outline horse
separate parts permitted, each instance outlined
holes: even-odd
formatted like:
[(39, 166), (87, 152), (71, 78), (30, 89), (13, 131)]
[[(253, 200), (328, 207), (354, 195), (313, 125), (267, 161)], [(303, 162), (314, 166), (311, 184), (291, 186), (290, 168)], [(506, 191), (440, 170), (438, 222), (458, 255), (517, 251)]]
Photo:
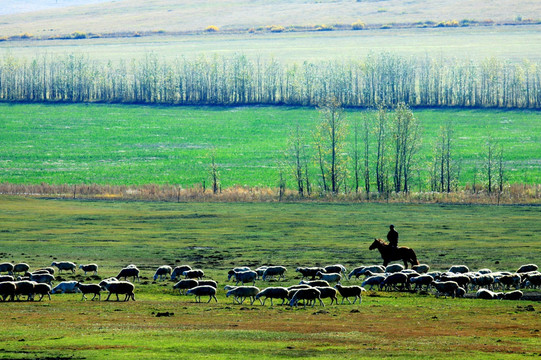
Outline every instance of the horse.
[(412, 265), (419, 265), (419, 262), (413, 249), (406, 247), (402, 246), (397, 248), (392, 247), (381, 239), (375, 239), (373, 243), (370, 245), (369, 250), (378, 249), (384, 262), (383, 265), (386, 266), (392, 261), (399, 260), (403, 260), (406, 269), (409, 261)]

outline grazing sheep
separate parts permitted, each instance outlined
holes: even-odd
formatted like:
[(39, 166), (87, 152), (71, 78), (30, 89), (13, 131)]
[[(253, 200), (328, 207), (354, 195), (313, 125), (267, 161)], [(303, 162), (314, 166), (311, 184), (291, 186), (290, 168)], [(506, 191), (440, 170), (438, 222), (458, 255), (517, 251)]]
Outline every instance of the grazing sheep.
[(458, 287), (458, 289), (456, 291), (456, 297), (463, 298), (465, 296), (466, 292), (466, 290), (462, 287)]
[(487, 268), (483, 268), (485, 269), (479, 269), (477, 272), (477, 273), (482, 274), (491, 274), (492, 272), (493, 271)]
[(344, 276), (346, 276), (346, 267), (340, 264), (333, 264), (335, 265), (331, 265), (325, 266), (324, 271), (326, 273), (339, 273), (343, 275)]
[(102, 300), (101, 299), (101, 291), (102, 287), (98, 284), (83, 284), (79, 282), (75, 285), (82, 293), (82, 299), (80, 300), (87, 300), (86, 295), (87, 294), (94, 294), (93, 298), (90, 300), (93, 301), (97, 295), (98, 297), (98, 301)]
[(338, 291), (342, 297), (342, 301), (341, 304), (345, 303), (344, 302), (344, 299), (347, 299), (350, 304), (352, 304), (350, 300), (349, 299), (350, 297), (354, 297), (353, 305), (358, 298), (359, 300), (359, 304), (361, 304), (362, 300), (362, 292), (367, 290), (357, 285), (349, 286), (343, 286), (339, 284), (336, 284), (335, 287)]
[[(264, 272), (262, 276), (262, 280), (266, 282), (267, 277), (272, 276), (279, 276), (278, 281), (282, 279), (283, 277), (285, 280), (285, 272), (288, 270), (283, 266), (269, 266)], [(256, 271), (256, 275), (257, 277), (257, 273)]]
[(182, 276), (185, 271), (193, 270), (192, 269), (189, 265), (180, 265), (182, 266), (178, 266), (173, 269), (171, 275), (171, 280), (175, 280), (177, 277), (180, 278), (181, 274)]
[(369, 271), (375, 273), (382, 273), (386, 270), (385, 269), (382, 265), (372, 265), (368, 266), (364, 266), (358, 267), (354, 269), (349, 273), (348, 278), (349, 280), (353, 276), (354, 276), (358, 279), (360, 275), (366, 275), (366, 272)]
[(430, 266), (426, 264), (420, 264), (418, 265), (414, 265), (412, 268), (412, 269), (420, 274), (426, 274), (430, 270)]
[[(538, 270), (538, 266), (534, 264), (526, 264), (526, 265), (519, 266), (521, 267), (515, 272), (518, 273), (524, 273), (533, 272)], [(1, 269), (0, 272), (2, 271)]]
[(330, 305), (334, 304), (332, 303), (338, 304), (337, 293), (338, 293), (336, 289), (332, 287), (316, 287), (320, 292), (320, 298), (323, 299), (327, 298), (331, 298), (331, 302)]
[(13, 301), (15, 297), (16, 286), (14, 282), (10, 281), (11, 282), (0, 282), (0, 296), (2, 296), (2, 301), (7, 301), (5, 300), (9, 298)]
[(37, 273), (43, 273), (47, 272), (52, 275), (56, 274), (55, 273), (55, 269), (52, 267), (44, 267), (46, 268), (38, 269), (32, 272), (32, 273), (36, 274)]
[(329, 282), (324, 280), (313, 280), (309, 281), (301, 280), (299, 284), (300, 285), (308, 285), (312, 287), (318, 287), (316, 286), (322, 287), (326, 287), (330, 286)]
[(43, 283), (35, 283), (34, 286), (34, 294), (36, 294), (40, 295), (40, 297), (38, 301), (41, 301), (44, 296), (47, 295), (50, 301), (51, 299), (51, 295), (50, 297), (51, 291), (51, 286), (47, 284)]
[(258, 293), (255, 297), (256, 300), (260, 300), (261, 297), (264, 297), (262, 304), (263, 305), (264, 305), (267, 298), (270, 298), (271, 304), (272, 307), (273, 305), (273, 299), (282, 299), (282, 301), (281, 305), (285, 304), (284, 303), (288, 298), (288, 289), (287, 289), (283, 287), (267, 287)]
[(39, 283), (45, 283), (51, 285), (55, 278), (54, 276), (48, 273), (34, 274), (33, 272), (30, 276), (30, 280)]
[(487, 289), (482, 288), (478, 290), (476, 294), (476, 298), (481, 299), (488, 299), (486, 300), (498, 299), (499, 294), (494, 292)]
[(438, 271), (432, 271), (434, 272), (429, 272), (425, 275), (427, 275), (431, 276), (434, 280), (440, 280), (440, 279), (442, 275), (442, 273)]
[(522, 279), (521, 275), (517, 273), (509, 275), (503, 275), (495, 278), (494, 281), (494, 285), (499, 284), (503, 290), (509, 289), (512, 285), (513, 286), (518, 290), (520, 286)]
[(498, 297), (501, 300), (519, 300), (521, 299), (523, 295), (522, 291), (518, 290), (517, 290), (506, 293), (500, 293)]
[(117, 298), (117, 301), (119, 301), (119, 294), (124, 294), (125, 296), (124, 301), (129, 301), (130, 297), (135, 302), (134, 293), (135, 286), (131, 283), (127, 281), (116, 281), (111, 282), (103, 281), (98, 285), (104, 290), (106, 290), (110, 293), (105, 301), (109, 301), (110, 295), (115, 294)]
[(404, 266), (400, 264), (389, 264), (385, 269), (385, 273), (396, 273), (400, 272), (404, 270)]
[(471, 281), (470, 277), (467, 276), (463, 274), (452, 274), (447, 273), (441, 275), (439, 280), (444, 282), (447, 281), (453, 281), (457, 283), (461, 287), (467, 288), (468, 285)]
[(252, 282), (252, 285), (255, 286), (255, 281), (257, 277), (257, 273), (256, 272), (252, 270), (244, 271), (237, 271), (231, 270), (236, 281), (235, 285), (238, 285), (239, 283), (243, 284), (247, 283)]
[(426, 290), (427, 292), (430, 286), (434, 281), (434, 280), (431, 276), (427, 275), (420, 275), (418, 276), (409, 278), (410, 283), (415, 284), (414, 291), (418, 291), (416, 290), (418, 289), (422, 291), (422, 287), (426, 285)]
[(312, 307), (316, 306), (315, 305), (315, 300), (319, 300), (320, 305), (324, 307), (325, 306), (321, 298), (321, 292), (317, 288), (313, 288), (298, 289), (292, 297), (290, 301), (290, 306), (297, 306), (300, 300), (304, 300), (304, 308), (306, 308), (306, 301), (313, 301)]
[(176, 283), (173, 287), (173, 289), (177, 289), (179, 290), (179, 294), (183, 295), (183, 290), (187, 290), (195, 287), (199, 285), (198, 281), (194, 279), (183, 279)]
[(212, 280), (208, 279), (210, 280), (198, 280), (198, 284), (202, 286), (202, 285), (206, 285), (211, 286), (215, 288), (217, 288), (218, 285), (216, 281)]
[(361, 285), (362, 287), (366, 286), (370, 286), (369, 290), (372, 290), (374, 286), (377, 286), (381, 289), (383, 287), (383, 283), (386, 277), (387, 276), (380, 275), (376, 275), (378, 276), (371, 276), (367, 278), (363, 281)]
[(485, 287), (491, 290), (494, 283), (494, 277), (490, 274), (482, 274), (471, 279), (471, 289), (474, 290), (476, 286), (478, 288)]
[(162, 265), (164, 266), (160, 266), (156, 271), (153, 278), (155, 282), (158, 278), (159, 276), (160, 280), (163, 280), (163, 277), (166, 276), (166, 278), (172, 274), (172, 269), (171, 267), (167, 265)]
[(251, 302), (251, 306), (255, 300), (256, 295), (260, 292), (260, 289), (254, 286), (241, 286), (239, 287), (235, 287), (231, 289), (226, 293), (226, 298), (232, 295), (234, 296), (233, 300), (234, 304), (235, 302), (241, 305), (246, 298), (250, 298)]
[(459, 286), (457, 282), (453, 281), (434, 281), (433, 284), (436, 290), (436, 297), (438, 297), (442, 295), (442, 293), (445, 297), (450, 296), (453, 298), (456, 296)]
[(88, 272), (93, 272), (93, 275), (97, 275), (98, 271), (98, 265), (96, 264), (87, 264), (85, 265), (80, 265), (79, 268), (83, 270), (85, 276), (87, 273)]
[(17, 263), (19, 264), (15, 264), (13, 268), (13, 273), (24, 273), (29, 271), (30, 267), (28, 264), (24, 263)]
[(0, 263), (0, 273), (5, 272), (9, 273), (7, 274), (9, 275), (13, 275), (14, 265), (10, 263)]
[(236, 272), (241, 272), (250, 271), (252, 270), (248, 267), (236, 267), (228, 271), (228, 281), (230, 281), (233, 276), (234, 276)]
[(302, 279), (303, 281), (305, 277), (311, 277), (312, 280), (314, 280), (318, 272), (323, 272), (324, 270), (323, 268), (319, 267), (298, 267), (296, 270), (296, 272), (298, 272), (302, 274)]
[(70, 271), (73, 273), (75, 273), (77, 267), (75, 263), (67, 261), (62, 261), (60, 262), (54, 262), (51, 264), (51, 268), (52, 267), (56, 266), (58, 268), (59, 272), (64, 271)]
[(382, 276), (387, 277), (389, 274), (383, 272), (379, 273), (375, 273), (369, 270), (366, 270), (363, 275), (365, 276), (365, 279), (374, 276)]
[(51, 293), (53, 294), (60, 293), (76, 293), (81, 291), (76, 287), (77, 281), (65, 281), (60, 283), (52, 289)]
[(126, 282), (128, 277), (132, 277), (134, 282), (136, 278), (139, 283), (140, 281), (139, 275), (140, 271), (135, 265), (129, 265), (129, 266), (122, 269), (116, 277), (119, 281), (122, 277)]
[(31, 281), (15, 281), (17, 282), (12, 282), (16, 285), (15, 293), (14, 293), (18, 300), (21, 295), (26, 295), (27, 297), (27, 301), (33, 300), (34, 298), (34, 287), (36, 283)]
[[(269, 266), (261, 266), (256, 269), (255, 270), (258, 275), (257, 279), (259, 280), (263, 275), (265, 271), (268, 267)], [(250, 270), (249, 268), (248, 270)]]
[(186, 279), (202, 279), (204, 276), (204, 271), (200, 269), (195, 269), (191, 270), (188, 270), (183, 272), (183, 276), (184, 275)]
[(525, 282), (524, 283), (524, 287), (533, 288), (540, 287), (541, 285), (541, 273), (526, 273), (524, 277)]
[(335, 283), (340, 283), (342, 277), (340, 273), (326, 273), (318, 272), (317, 275), (318, 277), (319, 275), (321, 281), (322, 280), (329, 282), (327, 283), (337, 282)]
[(364, 272), (365, 267), (363, 266), (360, 267), (354, 268), (348, 275), (348, 280), (351, 280), (351, 277), (354, 276), (357, 280)]
[(469, 272), (469, 268), (465, 265), (452, 265), (448, 272), (453, 273), (461, 273), (461, 274)]
[(209, 299), (207, 303), (208, 303), (214, 298), (216, 302), (218, 302), (216, 296), (216, 288), (213, 287), (208, 285), (204, 285), (200, 286), (197, 286), (188, 290), (185, 295), (189, 295), (191, 294), (195, 295), (195, 301), (199, 303), (201, 302), (201, 296), (209, 296)]
[(14, 277), (11, 275), (2, 275), (4, 276), (0, 276), (0, 282), (10, 282), (14, 281)]
[(397, 289), (397, 286), (400, 285), (399, 289), (397, 290), (403, 290), (405, 286), (406, 287), (409, 288), (408, 277), (407, 275), (399, 272), (395, 273), (390, 274), (392, 275), (387, 276), (383, 282), (383, 285), (386, 289), (386, 291), (389, 291), (393, 289)]

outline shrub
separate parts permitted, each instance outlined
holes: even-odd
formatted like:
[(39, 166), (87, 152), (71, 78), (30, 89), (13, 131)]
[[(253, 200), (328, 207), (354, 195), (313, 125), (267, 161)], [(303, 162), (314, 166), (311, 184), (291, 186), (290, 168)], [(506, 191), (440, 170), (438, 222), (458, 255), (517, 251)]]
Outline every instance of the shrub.
[(135, 32), (133, 35), (133, 37), (142, 37), (143, 35), (139, 32)]
[(22, 39), (28, 39), (33, 37), (33, 34), (27, 33), (28, 32), (21, 34), (20, 37)]
[(219, 30), (220, 29), (216, 26), (212, 25), (205, 28), (206, 33), (207, 32), (218, 32)]
[(391, 29), (392, 27), (392, 25), (390, 24), (383, 24), (385, 25), (381, 25), (380, 29)]
[(359, 20), (352, 24), (352, 29), (355, 30), (362, 30), (366, 27), (364, 23)]
[(7, 41), (8, 39), (8, 37), (6, 36), (0, 36), (0, 42), (3, 41)]
[(267, 26), (267, 29), (272, 32), (281, 32), (285, 31), (285, 28), (283, 26), (277, 25), (269, 25), (271, 26)]
[(77, 32), (75, 32), (71, 34), (71, 38), (76, 39), (83, 39), (87, 38), (87, 34), (83, 32), (75, 31)]
[(315, 28), (316, 31), (333, 31), (334, 29), (331, 25), (327, 25), (323, 24), (321, 25), (317, 25)]

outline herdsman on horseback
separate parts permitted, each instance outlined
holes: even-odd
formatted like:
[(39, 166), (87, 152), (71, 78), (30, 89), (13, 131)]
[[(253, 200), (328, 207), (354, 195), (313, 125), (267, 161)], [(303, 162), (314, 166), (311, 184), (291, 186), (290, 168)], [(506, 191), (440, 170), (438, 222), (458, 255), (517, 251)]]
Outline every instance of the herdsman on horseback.
[(397, 231), (395, 230), (394, 229), (394, 225), (390, 225), (390, 230), (387, 235), (387, 239), (389, 243), (390, 246), (396, 249), (398, 246), (398, 239), (399, 235)]

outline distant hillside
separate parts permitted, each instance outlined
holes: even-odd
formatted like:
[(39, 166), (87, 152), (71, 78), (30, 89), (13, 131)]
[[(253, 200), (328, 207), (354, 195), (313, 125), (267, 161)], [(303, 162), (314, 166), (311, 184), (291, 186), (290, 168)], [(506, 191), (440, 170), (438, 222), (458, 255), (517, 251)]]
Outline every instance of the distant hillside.
[(177, 32), (202, 30), (211, 25), (217, 26), (220, 30), (235, 29), (247, 29), (276, 24), (283, 26), (303, 26), (345, 24), (350, 24), (358, 20), (368, 24), (409, 23), (431, 21), (437, 22), (450, 20), (503, 21), (522, 19), (541, 20), (541, 3), (537, 0), (504, 0), (485, 2), (477, 0), (414, 0), (410, 1), (398, 0), (358, 0), (270, 0), (132, 0), (99, 2), (101, 0), (48, 0), (42, 1), (32, 0), (12, 1), (0, 0), (0, 36), (10, 36), (26, 33), (36, 37), (45, 37), (80, 32), (102, 34), (129, 32)]

